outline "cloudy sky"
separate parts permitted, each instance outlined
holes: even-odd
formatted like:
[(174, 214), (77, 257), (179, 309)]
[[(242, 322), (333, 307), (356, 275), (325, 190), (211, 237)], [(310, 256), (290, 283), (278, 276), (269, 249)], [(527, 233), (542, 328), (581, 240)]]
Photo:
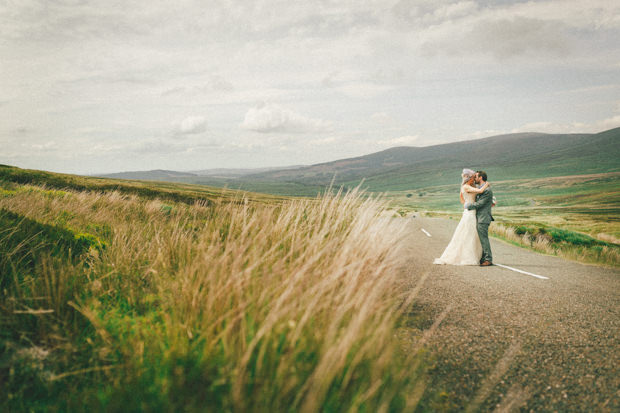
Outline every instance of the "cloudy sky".
[(562, 132), (596, 132), (620, 126), (620, 2), (611, 0), (560, 0), (538, 1), (361, 0), (349, 1), (305, 0), (186, 0), (164, 1), (0, 0), (0, 163), (22, 167), (83, 174), (131, 170), (162, 169), (186, 170), (227, 167), (258, 167), (316, 163), (365, 154), (396, 146), (422, 146), (521, 131)]

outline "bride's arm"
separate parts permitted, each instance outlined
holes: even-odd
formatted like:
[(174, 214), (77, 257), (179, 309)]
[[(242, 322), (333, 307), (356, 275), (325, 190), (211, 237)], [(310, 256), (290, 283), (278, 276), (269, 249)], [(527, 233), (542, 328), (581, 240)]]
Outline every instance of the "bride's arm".
[(462, 191), (461, 193), (460, 191), (460, 200), (461, 204), (464, 204), (465, 202), (463, 195)]
[(488, 183), (487, 181), (481, 188), (477, 188), (467, 185), (465, 185), (465, 189), (467, 192), (479, 194), (485, 191), (490, 185), (489, 181)]

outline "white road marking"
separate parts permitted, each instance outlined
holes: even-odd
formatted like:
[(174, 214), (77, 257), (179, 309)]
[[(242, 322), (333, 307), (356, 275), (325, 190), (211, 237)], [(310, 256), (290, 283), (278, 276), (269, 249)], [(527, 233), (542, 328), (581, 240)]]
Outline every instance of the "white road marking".
[(547, 277), (535, 274), (525, 271), (510, 267), (505, 265), (499, 264), (494, 264), (494, 265), (511, 270), (517, 272), (532, 276), (541, 279), (550, 279)]
[(429, 232), (422, 228), (421, 231), (429, 237), (431, 237), (431, 234)]

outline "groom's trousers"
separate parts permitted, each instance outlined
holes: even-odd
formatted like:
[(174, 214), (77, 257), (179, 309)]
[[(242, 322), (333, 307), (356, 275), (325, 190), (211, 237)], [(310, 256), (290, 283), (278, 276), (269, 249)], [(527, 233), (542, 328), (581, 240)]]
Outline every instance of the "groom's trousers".
[(477, 229), (483, 252), (481, 262), (487, 261), (492, 262), (492, 256), (490, 244), (488, 236), (488, 230), (490, 223), (477, 223)]

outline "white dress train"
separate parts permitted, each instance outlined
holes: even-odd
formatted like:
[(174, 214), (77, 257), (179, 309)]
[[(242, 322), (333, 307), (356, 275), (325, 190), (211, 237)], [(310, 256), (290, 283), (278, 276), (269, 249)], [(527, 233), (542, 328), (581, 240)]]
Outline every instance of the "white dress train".
[[(482, 249), (477, 230), (476, 211), (464, 209), (461, 219), (453, 235), (451, 240), (441, 256), (441, 257), (434, 260), (434, 264), (467, 265), (479, 265), (482, 254)], [(475, 203), (476, 193), (467, 193), (461, 188), (465, 202)]]

